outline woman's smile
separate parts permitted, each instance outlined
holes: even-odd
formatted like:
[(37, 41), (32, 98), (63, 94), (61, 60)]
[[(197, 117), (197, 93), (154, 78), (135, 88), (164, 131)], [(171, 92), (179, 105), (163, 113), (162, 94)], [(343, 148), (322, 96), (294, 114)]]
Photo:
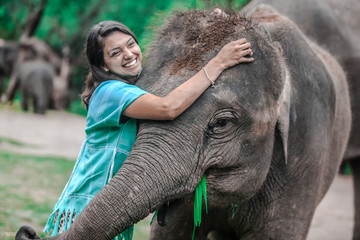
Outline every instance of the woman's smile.
[(135, 59), (128, 63), (124, 65), (125, 68), (129, 68), (134, 66), (137, 62), (137, 58), (135, 58)]

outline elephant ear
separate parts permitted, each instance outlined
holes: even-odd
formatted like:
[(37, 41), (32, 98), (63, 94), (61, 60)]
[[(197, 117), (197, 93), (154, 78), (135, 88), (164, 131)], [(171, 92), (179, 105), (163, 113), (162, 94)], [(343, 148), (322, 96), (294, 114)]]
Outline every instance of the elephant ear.
[[(291, 102), (291, 77), (286, 64), (286, 60), (283, 56), (283, 36), (284, 28), (288, 28), (288, 22), (290, 21), (278, 13), (275, 9), (268, 5), (262, 4), (253, 8), (251, 3), (241, 11), (245, 11), (245, 16), (259, 22), (260, 25), (264, 30), (273, 46), (277, 49), (283, 73), (281, 78), (284, 79), (284, 86), (278, 100), (277, 111), (277, 121), (275, 130), (279, 133), (281, 140), (285, 164), (287, 164), (288, 156), (288, 144), (289, 128), (296, 120), (296, 113), (294, 105)], [(285, 46), (286, 50), (289, 47)]]

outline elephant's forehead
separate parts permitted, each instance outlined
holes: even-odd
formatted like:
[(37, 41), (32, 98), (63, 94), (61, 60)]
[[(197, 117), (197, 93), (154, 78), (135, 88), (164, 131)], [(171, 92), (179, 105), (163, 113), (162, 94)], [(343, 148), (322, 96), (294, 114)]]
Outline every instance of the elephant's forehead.
[(275, 107), (276, 100), (271, 97), (271, 94), (267, 93), (259, 84), (256, 88), (252, 87), (241, 87), (234, 85), (230, 86), (226, 86), (225, 82), (220, 84), (214, 87), (209, 89), (208, 94), (205, 94), (207, 99), (212, 98), (214, 102), (218, 102), (231, 105), (240, 105), (244, 107), (244, 108), (258, 110)]
[[(228, 88), (216, 87), (216, 85), (211, 93), (206, 97), (203, 100), (200, 104), (201, 106), (206, 108), (206, 105), (213, 110), (210, 112), (216, 112), (220, 109), (232, 109), (240, 114), (240, 115), (245, 114), (249, 117), (255, 122), (271, 122), (275, 115), (276, 111), (276, 106), (274, 103), (271, 107), (270, 105), (265, 103), (266, 96), (263, 96), (263, 99), (258, 99), (255, 101), (247, 101), (245, 97), (233, 90)], [(206, 104), (212, 102), (215, 104)], [(212, 101), (209, 99), (212, 98)]]
[(216, 88), (213, 90), (217, 90), (211, 93), (211, 96), (216, 100), (214, 101), (220, 100), (225, 101), (229, 103), (236, 103), (238, 100), (238, 96), (235, 92), (230, 90), (231, 89), (225, 89), (218, 86), (213, 87)]

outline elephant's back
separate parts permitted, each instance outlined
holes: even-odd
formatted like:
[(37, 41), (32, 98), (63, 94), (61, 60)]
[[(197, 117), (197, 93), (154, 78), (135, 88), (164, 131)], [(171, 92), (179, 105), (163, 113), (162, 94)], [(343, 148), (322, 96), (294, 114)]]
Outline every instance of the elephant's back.
[(52, 81), (54, 77), (54, 71), (52, 66), (48, 63), (42, 60), (31, 60), (31, 61), (24, 62), (20, 68), (20, 73), (22, 84), (28, 85), (33, 84), (35, 84), (40, 81), (46, 84), (52, 84)]

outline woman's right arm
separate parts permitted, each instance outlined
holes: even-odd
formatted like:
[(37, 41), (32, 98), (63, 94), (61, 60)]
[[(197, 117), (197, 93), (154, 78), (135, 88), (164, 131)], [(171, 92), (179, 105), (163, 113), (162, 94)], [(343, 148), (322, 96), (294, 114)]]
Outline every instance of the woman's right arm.
[[(152, 94), (146, 94), (139, 97), (126, 108), (123, 112), (125, 116), (138, 119), (161, 120), (172, 120), (182, 113), (184, 111), (211, 85), (211, 81), (215, 81), (223, 70), (240, 63), (251, 62), (255, 59), (251, 57), (244, 57), (248, 55), (252, 57), (251, 45), (244, 38), (239, 40), (230, 42), (223, 47), (217, 55), (217, 56), (210, 60), (204, 68), (206, 70), (201, 70), (188, 80), (176, 88), (164, 97), (159, 97)], [(207, 71), (208, 77), (206, 74)]]

